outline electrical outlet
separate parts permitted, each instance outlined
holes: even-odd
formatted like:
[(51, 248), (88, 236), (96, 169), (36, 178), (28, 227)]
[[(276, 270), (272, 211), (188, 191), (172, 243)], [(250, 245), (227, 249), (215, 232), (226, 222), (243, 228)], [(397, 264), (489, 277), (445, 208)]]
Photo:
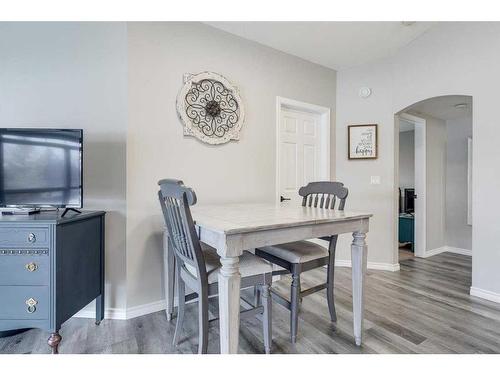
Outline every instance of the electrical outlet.
[(370, 184), (375, 185), (380, 185), (381, 181), (381, 177), (379, 176), (371, 176)]

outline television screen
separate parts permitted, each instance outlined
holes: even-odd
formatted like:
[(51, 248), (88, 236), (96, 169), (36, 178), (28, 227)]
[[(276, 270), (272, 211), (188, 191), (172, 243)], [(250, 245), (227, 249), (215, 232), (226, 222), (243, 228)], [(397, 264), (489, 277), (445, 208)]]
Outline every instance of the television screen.
[(74, 129), (0, 129), (0, 207), (67, 207), (82, 208), (82, 130)]
[(415, 195), (415, 191), (412, 187), (412, 189), (405, 189), (405, 212), (409, 213), (413, 213), (414, 211), (414, 203)]

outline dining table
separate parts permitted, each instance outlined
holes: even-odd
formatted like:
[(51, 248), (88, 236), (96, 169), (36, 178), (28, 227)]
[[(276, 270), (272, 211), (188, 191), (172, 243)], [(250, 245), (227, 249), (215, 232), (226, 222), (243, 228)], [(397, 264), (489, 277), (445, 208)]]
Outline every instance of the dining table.
[[(315, 207), (302, 207), (286, 202), (282, 203), (238, 203), (205, 205), (201, 204), (190, 207), (200, 241), (205, 243), (216, 249), (220, 259), (221, 267), (218, 278), (220, 341), (220, 351), (224, 354), (238, 353), (240, 317), (240, 286), (239, 257), (247, 250), (294, 241), (306, 240), (347, 233), (352, 233), (353, 238), (351, 248), (353, 324), (354, 341), (359, 347), (362, 341), (364, 302), (364, 284), (367, 265), (367, 257), (368, 247), (366, 241), (366, 235), (369, 229), (370, 213), (344, 210), (334, 210)], [(166, 306), (167, 319), (172, 320), (174, 308), (174, 253), (169, 240), (167, 230), (165, 230), (163, 239)]]

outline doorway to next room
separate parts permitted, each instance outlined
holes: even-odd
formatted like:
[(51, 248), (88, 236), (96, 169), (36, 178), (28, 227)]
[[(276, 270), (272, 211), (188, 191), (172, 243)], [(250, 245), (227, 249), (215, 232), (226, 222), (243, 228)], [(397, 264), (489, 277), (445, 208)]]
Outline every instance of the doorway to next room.
[(417, 103), (405, 109), (396, 116), (399, 126), (399, 161), (398, 202), (398, 257), (400, 263), (415, 257), (426, 258), (440, 253), (447, 252), (472, 256), (471, 186), (472, 176), (472, 100), (471, 96), (452, 95), (432, 98)]

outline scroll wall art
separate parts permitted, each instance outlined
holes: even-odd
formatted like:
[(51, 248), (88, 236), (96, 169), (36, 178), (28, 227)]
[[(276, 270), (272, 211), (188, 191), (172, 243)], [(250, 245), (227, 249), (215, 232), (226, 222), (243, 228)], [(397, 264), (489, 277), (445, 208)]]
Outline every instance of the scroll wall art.
[(223, 144), (233, 140), (239, 140), (241, 127), (244, 121), (244, 107), (238, 89), (229, 82), (226, 78), (219, 74), (211, 72), (203, 72), (196, 74), (185, 74), (184, 79), (184, 84), (178, 95), (176, 105), (178, 115), (184, 127), (184, 135), (193, 136), (203, 142), (213, 145)]

